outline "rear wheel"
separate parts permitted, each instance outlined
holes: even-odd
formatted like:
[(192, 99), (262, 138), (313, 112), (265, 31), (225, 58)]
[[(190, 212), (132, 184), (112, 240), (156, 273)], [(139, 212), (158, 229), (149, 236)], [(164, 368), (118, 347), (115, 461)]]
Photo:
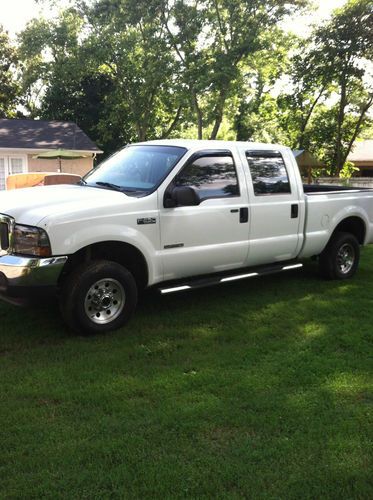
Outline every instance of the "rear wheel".
[(124, 267), (114, 262), (108, 261), (92, 261), (77, 268), (67, 277), (62, 287), (60, 302), (62, 316), (70, 328), (79, 333), (86, 334), (105, 333), (120, 328), (129, 320), (135, 309), (137, 301), (137, 286), (132, 274)]
[(347, 279), (352, 277), (356, 272), (358, 267), (360, 256), (360, 246), (355, 236), (349, 233), (341, 232), (337, 232), (332, 238), (324, 250), (319, 257), (319, 263), (321, 274), (328, 279)]

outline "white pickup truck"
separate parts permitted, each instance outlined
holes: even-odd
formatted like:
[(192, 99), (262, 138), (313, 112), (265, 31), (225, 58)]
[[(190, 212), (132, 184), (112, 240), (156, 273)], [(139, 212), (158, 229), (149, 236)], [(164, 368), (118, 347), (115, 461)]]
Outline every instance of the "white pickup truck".
[(290, 149), (279, 145), (242, 142), (167, 140), (128, 145), (87, 174), (78, 185), (50, 186), (0, 193), (0, 293), (2, 298), (17, 301), (43, 293), (57, 292), (63, 317), (70, 327), (81, 333), (106, 332), (123, 326), (135, 309), (139, 291), (147, 287), (157, 286), (163, 294), (302, 267), (300, 259), (318, 256), (322, 274), (329, 279), (351, 278), (358, 266), (360, 245), (373, 243), (373, 190), (349, 189), (332, 186), (303, 185), (296, 162)]

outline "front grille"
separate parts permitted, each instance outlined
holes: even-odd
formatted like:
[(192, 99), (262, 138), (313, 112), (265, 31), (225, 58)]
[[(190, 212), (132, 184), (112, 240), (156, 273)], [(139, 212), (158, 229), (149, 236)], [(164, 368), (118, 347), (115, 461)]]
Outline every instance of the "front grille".
[(0, 222), (0, 250), (8, 250), (9, 248), (9, 227), (7, 223), (5, 222)]

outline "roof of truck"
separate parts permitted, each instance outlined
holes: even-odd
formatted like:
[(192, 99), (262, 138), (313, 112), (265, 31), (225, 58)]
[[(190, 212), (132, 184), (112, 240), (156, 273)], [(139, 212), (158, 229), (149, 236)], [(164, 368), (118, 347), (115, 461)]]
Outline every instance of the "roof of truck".
[(214, 149), (229, 148), (233, 146), (240, 146), (244, 148), (257, 149), (269, 149), (273, 150), (284, 149), (288, 149), (286, 146), (275, 144), (240, 141), (206, 140), (188, 139), (166, 139), (164, 140), (156, 140), (137, 143), (135, 144), (152, 145), (163, 145), (184, 147), (188, 149), (203, 148)]

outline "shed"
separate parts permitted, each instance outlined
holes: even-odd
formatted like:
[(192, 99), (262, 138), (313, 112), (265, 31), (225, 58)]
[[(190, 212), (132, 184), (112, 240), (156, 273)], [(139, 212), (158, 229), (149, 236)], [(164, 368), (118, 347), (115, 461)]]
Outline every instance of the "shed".
[(308, 183), (312, 183), (312, 168), (321, 168), (325, 166), (313, 155), (307, 150), (301, 149), (303, 150), (293, 150), (293, 153), (296, 160), (302, 176), (308, 178)]

